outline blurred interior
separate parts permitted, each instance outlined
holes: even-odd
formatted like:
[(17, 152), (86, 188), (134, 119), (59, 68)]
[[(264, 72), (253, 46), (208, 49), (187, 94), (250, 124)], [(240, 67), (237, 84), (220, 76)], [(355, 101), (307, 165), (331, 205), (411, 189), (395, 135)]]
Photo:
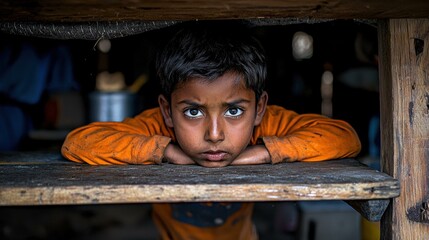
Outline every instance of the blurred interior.
[[(0, 108), (3, 104), (2, 118), (23, 119), (5, 126), (9, 131), (0, 131), (1, 139), (8, 139), (1, 146), (1, 151), (58, 151), (68, 131), (101, 117), (93, 114), (101, 103), (92, 97), (104, 87), (111, 92), (131, 92), (134, 100), (118, 107), (129, 108), (125, 115), (131, 116), (143, 110), (157, 106), (157, 97), (160, 91), (153, 68), (153, 60), (157, 51), (178, 27), (176, 25), (135, 35), (107, 40), (60, 40), (10, 35), (0, 32)], [(266, 89), (269, 94), (269, 104), (280, 105), (300, 113), (321, 113), (328, 116), (348, 121), (358, 131), (362, 144), (362, 151), (357, 159), (375, 168), (379, 168), (379, 121), (377, 37), (377, 29), (372, 23), (348, 20), (337, 20), (313, 24), (290, 24), (286, 25), (254, 26), (253, 30), (266, 50), (268, 61), (268, 78)], [(157, 235), (150, 220), (150, 205), (130, 205), (19, 207), (0, 207), (0, 239), (156, 239)], [(345, 208), (341, 202), (332, 204), (316, 203), (311, 206), (302, 203), (261, 203), (257, 205), (254, 218), (262, 239), (346, 239), (337, 232), (337, 238), (319, 232), (317, 217), (307, 221), (306, 216), (323, 212), (324, 221), (343, 219), (334, 214), (345, 211), (343, 223), (354, 224), (349, 232), (357, 239), (364, 238), (361, 229), (363, 224), (357, 213)], [(100, 79), (104, 76), (107, 86), (100, 86)]]

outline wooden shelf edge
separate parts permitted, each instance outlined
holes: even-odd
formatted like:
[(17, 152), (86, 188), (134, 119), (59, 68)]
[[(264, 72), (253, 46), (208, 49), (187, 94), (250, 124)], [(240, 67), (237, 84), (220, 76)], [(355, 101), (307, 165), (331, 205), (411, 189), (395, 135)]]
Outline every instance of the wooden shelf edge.
[(389, 199), (378, 199), (374, 200), (346, 200), (345, 202), (347, 203), (363, 216), (365, 218), (369, 221), (376, 222), (380, 221), (389, 204), (391, 200)]
[[(224, 185), (212, 184), (208, 185), (204, 184), (191, 186), (187, 185), (155, 185), (99, 186), (37, 187), (12, 187), (0, 188), (0, 205), (45, 205), (68, 204), (98, 204), (121, 203), (177, 202), (236, 201), (292, 201), (315, 200), (376, 200), (380, 199), (393, 198), (399, 196), (399, 189), (393, 181), (389, 191), (377, 191), (381, 184), (373, 183), (369, 189), (368, 184), (348, 186), (344, 184), (315, 185), (265, 184), (260, 184), (236, 185), (232, 184)], [(384, 183), (381, 189), (386, 189), (386, 184)]]
[(223, 168), (206, 168), (194, 165), (174, 165), (170, 164), (158, 165), (93, 166), (73, 163), (62, 158), (59, 153), (30, 152), (26, 153), (0, 153), (0, 206), (112, 204), (183, 202), (244, 202), (341, 200), (345, 201), (369, 221), (379, 221), (391, 199), (400, 196), (400, 182), (386, 174), (370, 168), (353, 159), (343, 159), (312, 163), (301, 162), (265, 165), (231, 166)]

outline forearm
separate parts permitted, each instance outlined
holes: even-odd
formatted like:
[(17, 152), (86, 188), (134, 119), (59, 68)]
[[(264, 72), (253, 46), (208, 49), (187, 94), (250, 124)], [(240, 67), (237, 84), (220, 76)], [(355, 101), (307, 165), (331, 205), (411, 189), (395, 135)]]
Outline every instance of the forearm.
[(120, 164), (157, 164), (161, 163), (164, 151), (171, 138), (160, 136), (145, 136), (132, 127), (124, 124), (112, 123), (95, 123), (77, 129), (71, 132), (67, 137), (63, 145), (61, 150), (64, 157), (72, 161), (86, 163), (93, 165)]
[(249, 146), (230, 164), (233, 165), (251, 165), (262, 164), (271, 163), (271, 159), (269, 153), (267, 149), (264, 145), (252, 145), (254, 146)]
[(163, 162), (166, 162), (174, 164), (183, 165), (188, 165), (197, 164), (193, 160), (180, 149), (180, 147), (174, 144), (170, 143), (171, 144), (168, 144), (165, 150), (164, 159), (163, 157)]
[(344, 122), (338, 121), (328, 121), (325, 123), (319, 123), (316, 125), (301, 129), (283, 137), (268, 136), (262, 138), (264, 143), (270, 154), (272, 163), (302, 161), (319, 161), (357, 156), (361, 149), (361, 144), (357, 135), (351, 126)]

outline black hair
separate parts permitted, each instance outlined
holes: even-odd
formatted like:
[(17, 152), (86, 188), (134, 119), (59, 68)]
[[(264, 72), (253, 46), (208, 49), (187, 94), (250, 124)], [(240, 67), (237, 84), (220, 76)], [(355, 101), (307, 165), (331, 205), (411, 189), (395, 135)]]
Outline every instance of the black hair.
[(163, 93), (168, 100), (170, 100), (171, 94), (179, 84), (196, 77), (202, 78), (208, 81), (214, 80), (227, 72), (231, 71), (243, 77), (247, 88), (251, 89), (255, 92), (256, 100), (258, 100), (262, 93), (264, 88), (266, 76), (266, 66), (265, 53), (262, 47), (255, 37), (251, 35), (250, 30), (246, 25), (235, 22), (223, 21), (198, 21), (185, 23), (181, 29), (168, 42), (156, 58), (156, 69), (158, 77), (160, 81)]

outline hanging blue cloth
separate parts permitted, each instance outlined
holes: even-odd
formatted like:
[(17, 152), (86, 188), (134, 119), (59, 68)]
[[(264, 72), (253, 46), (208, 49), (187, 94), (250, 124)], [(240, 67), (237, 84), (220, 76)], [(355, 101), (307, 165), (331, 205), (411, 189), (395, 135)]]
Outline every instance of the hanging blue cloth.
[(33, 47), (26, 43), (23, 43), (19, 53), (15, 53), (16, 49), (13, 47), (4, 48), (0, 55), (0, 92), (4, 97), (17, 102), (27, 104), (36, 104), (39, 100), (45, 87), (48, 73), (49, 57), (47, 56), (39, 56)]
[(0, 51), (0, 150), (12, 150), (16, 149), (21, 141), (28, 133), (32, 129), (31, 120), (31, 115), (25, 110), (40, 102), (43, 92), (49, 92), (73, 90), (78, 90), (78, 85), (74, 78), (72, 61), (70, 52), (68, 48), (64, 46), (52, 46), (42, 51), (38, 50), (34, 45), (29, 42), (6, 42), (1, 42)]

